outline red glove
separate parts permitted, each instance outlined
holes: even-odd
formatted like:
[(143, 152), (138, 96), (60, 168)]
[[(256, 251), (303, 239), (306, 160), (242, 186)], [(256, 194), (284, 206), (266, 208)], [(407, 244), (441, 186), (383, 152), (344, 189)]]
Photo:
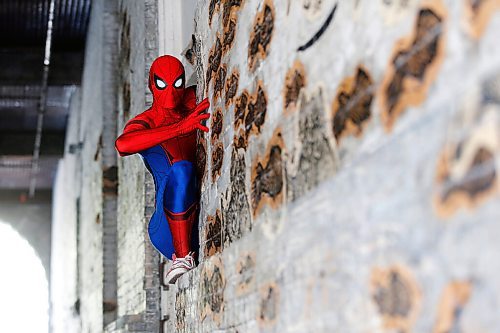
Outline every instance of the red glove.
[[(118, 137), (115, 143), (115, 146), (121, 157), (139, 152), (157, 145), (171, 138), (187, 134), (197, 129), (208, 132), (208, 128), (201, 123), (210, 117), (210, 113), (203, 113), (211, 106), (207, 98), (206, 98), (195, 107), (194, 111), (185, 118), (178, 122), (173, 124), (161, 126), (156, 128), (151, 128), (148, 122), (137, 117), (128, 122), (124, 130), (123, 134)], [(137, 128), (138, 125), (142, 128)]]

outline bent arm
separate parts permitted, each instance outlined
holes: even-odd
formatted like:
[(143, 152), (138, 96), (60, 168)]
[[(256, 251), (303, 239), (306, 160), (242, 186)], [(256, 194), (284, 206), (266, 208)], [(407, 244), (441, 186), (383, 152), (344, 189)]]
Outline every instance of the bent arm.
[(176, 123), (171, 125), (150, 129), (129, 130), (128, 132), (126, 127), (124, 133), (116, 139), (115, 146), (121, 157), (122, 156), (127, 156), (139, 152), (157, 145), (169, 139), (182, 134), (180, 123)]
[(194, 111), (185, 118), (178, 122), (170, 125), (161, 126), (156, 128), (150, 128), (149, 123), (143, 120), (134, 119), (127, 124), (122, 135), (116, 139), (115, 146), (120, 155), (123, 156), (134, 154), (157, 145), (171, 138), (187, 134), (198, 129), (208, 133), (209, 129), (201, 123), (210, 117), (210, 114), (203, 112), (210, 106), (207, 98), (196, 107)]

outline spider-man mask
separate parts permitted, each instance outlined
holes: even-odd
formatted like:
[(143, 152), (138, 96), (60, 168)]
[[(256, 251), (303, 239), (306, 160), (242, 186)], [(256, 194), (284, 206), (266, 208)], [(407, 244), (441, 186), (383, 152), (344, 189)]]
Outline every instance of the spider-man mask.
[(185, 72), (182, 63), (175, 57), (169, 55), (165, 55), (156, 59), (151, 66), (149, 76), (149, 88), (153, 94), (153, 102), (156, 107), (167, 109), (175, 109), (182, 103), (185, 89)]

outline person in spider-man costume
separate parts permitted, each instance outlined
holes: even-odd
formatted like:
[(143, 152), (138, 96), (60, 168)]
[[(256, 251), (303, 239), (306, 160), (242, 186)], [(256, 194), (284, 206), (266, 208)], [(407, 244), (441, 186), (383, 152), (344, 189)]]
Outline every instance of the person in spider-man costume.
[(150, 108), (127, 122), (122, 135), (117, 138), (115, 145), (121, 157), (137, 153), (143, 157), (144, 164), (154, 177), (156, 193), (156, 209), (148, 225), (148, 233), (153, 246), (167, 258), (172, 259), (173, 263), (166, 276), (167, 283), (174, 283), (179, 276), (195, 267), (194, 254), (191, 250), (191, 238), (198, 207), (198, 187), (195, 166), (197, 130), (208, 131), (207, 127), (203, 125), (203, 121), (209, 118), (209, 114), (204, 112), (210, 105), (207, 98), (196, 105), (195, 86), (185, 87), (185, 72), (182, 63), (173, 56), (166, 55), (158, 58), (152, 64), (149, 75), (149, 88), (153, 94), (153, 103)]

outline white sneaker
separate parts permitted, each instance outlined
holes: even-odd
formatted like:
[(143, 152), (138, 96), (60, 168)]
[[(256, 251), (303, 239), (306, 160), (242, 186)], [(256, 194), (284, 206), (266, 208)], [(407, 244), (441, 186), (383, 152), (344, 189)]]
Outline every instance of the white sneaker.
[(165, 282), (168, 284), (174, 284), (179, 277), (185, 273), (195, 268), (195, 262), (193, 256), (194, 252), (191, 252), (183, 258), (177, 258), (174, 253), (173, 258), (173, 262), (170, 268), (165, 277)]

